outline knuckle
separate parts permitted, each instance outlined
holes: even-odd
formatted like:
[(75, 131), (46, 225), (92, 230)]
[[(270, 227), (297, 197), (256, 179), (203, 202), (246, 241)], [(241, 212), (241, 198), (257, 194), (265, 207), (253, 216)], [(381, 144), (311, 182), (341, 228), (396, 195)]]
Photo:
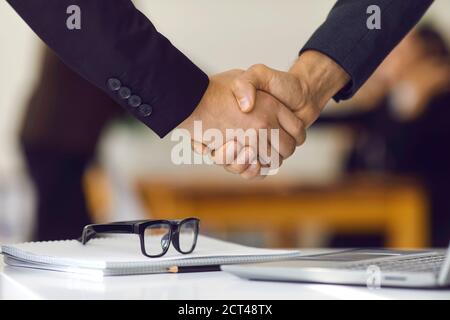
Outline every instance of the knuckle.
[(257, 81), (259, 85), (261, 90), (271, 92), (274, 80), (275, 75), (272, 69), (271, 69), (267, 66), (263, 64), (254, 64), (249, 70), (251, 77), (252, 78)]
[(267, 66), (263, 64), (256, 64), (252, 66), (251, 65), (250, 70), (253, 72), (257, 74), (265, 72), (267, 70)]

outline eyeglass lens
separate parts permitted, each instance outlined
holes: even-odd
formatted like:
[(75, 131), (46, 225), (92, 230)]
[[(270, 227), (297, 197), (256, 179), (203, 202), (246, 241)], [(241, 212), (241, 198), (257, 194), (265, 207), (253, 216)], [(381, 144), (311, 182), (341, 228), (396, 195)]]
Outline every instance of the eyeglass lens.
[(144, 239), (145, 251), (147, 255), (154, 256), (160, 255), (164, 253), (170, 244), (169, 239), (170, 241), (170, 228), (171, 230), (170, 224), (162, 223), (160, 224), (156, 224), (146, 227), (144, 234)]
[(188, 220), (183, 222), (180, 226), (179, 231), (179, 245), (180, 249), (183, 253), (187, 253), (191, 251), (192, 251), (196, 241), (198, 230), (198, 225), (197, 221), (193, 220)]

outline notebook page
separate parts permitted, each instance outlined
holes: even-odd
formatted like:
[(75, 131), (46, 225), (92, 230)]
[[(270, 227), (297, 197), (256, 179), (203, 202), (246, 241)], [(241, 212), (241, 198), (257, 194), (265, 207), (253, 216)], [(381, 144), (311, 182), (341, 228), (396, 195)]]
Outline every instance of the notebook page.
[(141, 254), (139, 239), (138, 235), (126, 235), (106, 238), (92, 239), (85, 246), (75, 240), (40, 242), (32, 242), (13, 245), (8, 245), (2, 246), (2, 251), (6, 254), (27, 261), (49, 264), (77, 267), (104, 269), (111, 265), (117, 265), (124, 263), (128, 265), (137, 264), (154, 265), (173, 260), (183, 260), (204, 258), (225, 257), (254, 256), (264, 256), (292, 254), (297, 251), (264, 249), (248, 247), (207, 237), (203, 236), (199, 236), (196, 249), (193, 253), (186, 255), (180, 254), (171, 246), (168, 252), (165, 256), (158, 258), (149, 258)]

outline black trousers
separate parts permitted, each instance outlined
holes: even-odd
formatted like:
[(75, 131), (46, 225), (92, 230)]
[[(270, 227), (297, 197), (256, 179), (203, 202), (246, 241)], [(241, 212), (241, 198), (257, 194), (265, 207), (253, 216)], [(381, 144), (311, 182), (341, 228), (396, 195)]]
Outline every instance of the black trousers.
[(87, 207), (83, 189), (82, 180), (85, 170), (91, 159), (91, 155), (74, 155), (56, 151), (41, 150), (24, 146), (24, 154), (29, 174), (34, 184), (37, 198), (37, 224), (34, 237), (34, 241), (40, 241), (70, 239), (78, 238), (81, 234), (83, 227), (91, 222)]

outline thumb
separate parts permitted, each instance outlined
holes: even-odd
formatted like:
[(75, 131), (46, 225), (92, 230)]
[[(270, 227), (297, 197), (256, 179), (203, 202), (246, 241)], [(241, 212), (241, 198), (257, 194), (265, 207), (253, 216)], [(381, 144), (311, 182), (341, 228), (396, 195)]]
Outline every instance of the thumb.
[(253, 110), (255, 105), (256, 95), (256, 90), (265, 90), (269, 85), (271, 74), (269, 71), (270, 70), (267, 66), (259, 64), (251, 67), (235, 79), (232, 85), (232, 91), (242, 112), (243, 111), (247, 113)]
[(299, 108), (305, 105), (307, 97), (304, 92), (304, 89), (299, 80), (295, 75), (270, 68), (262, 64), (258, 64), (251, 67), (235, 79), (232, 86), (232, 90), (240, 107), (243, 112), (249, 112), (254, 109), (257, 90), (263, 91), (278, 99), (281, 103), (293, 111), (298, 111)]
[(247, 113), (253, 110), (255, 104), (256, 94), (256, 89), (252, 83), (250, 82), (246, 76), (241, 76), (234, 80), (232, 87), (232, 91), (242, 112), (246, 112)]

